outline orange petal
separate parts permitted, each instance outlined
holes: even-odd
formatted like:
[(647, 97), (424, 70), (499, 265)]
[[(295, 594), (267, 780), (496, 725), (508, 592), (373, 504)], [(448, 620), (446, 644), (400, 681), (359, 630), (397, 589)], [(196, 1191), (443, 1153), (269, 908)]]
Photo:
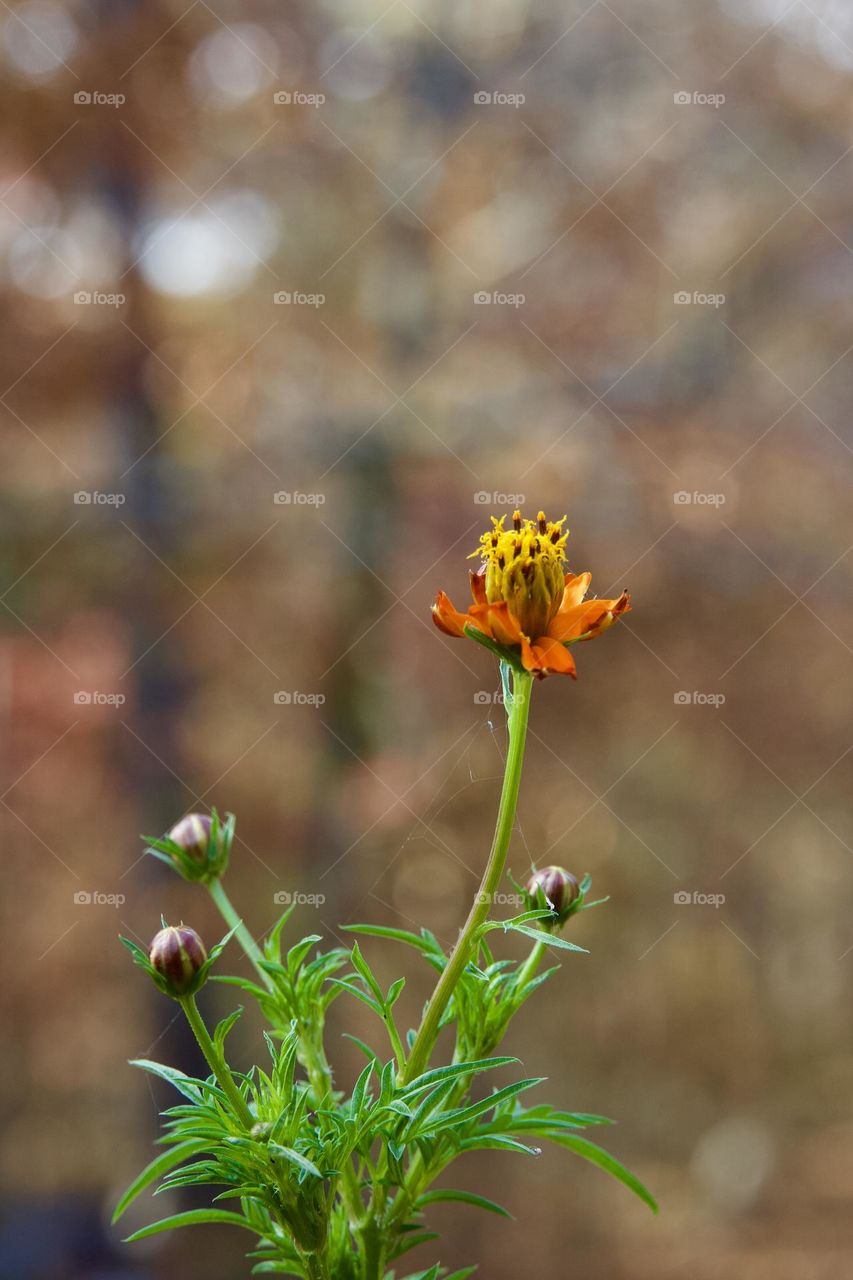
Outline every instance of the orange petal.
[(541, 674), (541, 662), (539, 656), (526, 637), (522, 636), (521, 643), (521, 652), (522, 664), (526, 670), (534, 673)]
[(547, 634), (555, 640), (564, 641), (574, 639), (589, 629), (590, 620), (596, 620), (606, 612), (611, 602), (594, 600), (575, 604), (558, 612), (549, 625)]
[(434, 623), (442, 632), (455, 638), (460, 638), (464, 636), (464, 626), (471, 621), (468, 615), (459, 612), (453, 605), (446, 593), (439, 591), (431, 610)]
[(579, 575), (565, 574), (565, 586), (559, 612), (581, 603), (591, 583), (591, 575), (588, 571)]
[(518, 623), (510, 612), (506, 602), (502, 601), (495, 604), (478, 604), (471, 607), (470, 614), (484, 632), (492, 637), (500, 644), (513, 645), (521, 643), (523, 636)]
[(557, 641), (547, 636), (539, 639), (532, 647), (533, 653), (537, 660), (538, 669), (546, 673), (566, 674), (576, 678), (576, 667), (574, 659), (567, 649)]
[(486, 604), (485, 577), (485, 570), (481, 570), (477, 572), (469, 571), (469, 577), (472, 596), (475, 604)]
[(548, 635), (562, 641), (568, 641), (584, 637), (588, 639), (593, 638), (609, 628), (621, 614), (630, 610), (630, 596), (624, 591), (620, 597), (613, 599), (597, 599), (588, 601), (583, 604), (556, 616), (550, 625)]

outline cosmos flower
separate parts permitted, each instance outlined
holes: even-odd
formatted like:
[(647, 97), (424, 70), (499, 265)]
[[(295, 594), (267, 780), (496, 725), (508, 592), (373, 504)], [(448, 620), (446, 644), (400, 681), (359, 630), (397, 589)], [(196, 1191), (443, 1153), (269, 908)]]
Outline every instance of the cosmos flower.
[(458, 611), (444, 592), (439, 592), (431, 612), (438, 629), (455, 638), (466, 636), (486, 645), (511, 665), (521, 667), (540, 678), (552, 674), (576, 675), (575, 661), (567, 646), (599, 636), (630, 608), (630, 597), (625, 590), (617, 599), (584, 599), (592, 578), (588, 572), (577, 575), (565, 572), (565, 547), (569, 531), (563, 531), (564, 519), (550, 523), (540, 511), (536, 521), (523, 518), (518, 510), (512, 516), (512, 529), (504, 530), (504, 517), (492, 518), (492, 527), (481, 536), (479, 546), (471, 556), (482, 560), (479, 570), (469, 573), (473, 603), (465, 613)]

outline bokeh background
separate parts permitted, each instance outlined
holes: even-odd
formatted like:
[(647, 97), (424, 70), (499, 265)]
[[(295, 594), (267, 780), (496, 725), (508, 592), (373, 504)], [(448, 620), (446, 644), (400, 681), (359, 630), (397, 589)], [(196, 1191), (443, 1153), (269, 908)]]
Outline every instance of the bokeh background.
[[(488, 848), (505, 738), (490, 655), (434, 631), (427, 608), (439, 586), (464, 599), (466, 557), (489, 513), (569, 513), (571, 567), (592, 570), (598, 594), (631, 588), (636, 608), (619, 629), (578, 653), (580, 679), (538, 686), (512, 868), (561, 861), (612, 899), (572, 929), (589, 954), (571, 959), (512, 1028), (507, 1043), (559, 1104), (618, 1117), (607, 1142), (660, 1196), (661, 1218), (566, 1152), (472, 1159), (455, 1177), (503, 1200), (514, 1224), (444, 1207), (442, 1260), (455, 1268), (480, 1259), (485, 1280), (548, 1272), (605, 1280), (819, 1279), (845, 1273), (853, 1246), (853, 895), (851, 891), (851, 321), (853, 317), (853, 12), (838, 0), (594, 0), (275, 3), (271, 0), (28, 0), (0, 11), (2, 98), (0, 439), (3, 935), (0, 1276), (7, 1280), (227, 1280), (247, 1274), (242, 1240), (210, 1227), (125, 1248), (106, 1224), (114, 1198), (149, 1157), (163, 1093), (125, 1064), (143, 1052), (195, 1069), (195, 1047), (167, 1004), (129, 964), (116, 933), (148, 939), (163, 912), (215, 937), (220, 926), (205, 896), (141, 855), (140, 832), (159, 833), (185, 811), (214, 805), (239, 815), (230, 890), (258, 935), (277, 918), (276, 894), (305, 894), (295, 926), (328, 936), (352, 920), (426, 924), (452, 943)], [(388, 980), (406, 963), (405, 1019), (416, 1022), (429, 975), (378, 942), (369, 955)], [(343, 1031), (366, 1032), (358, 1013), (338, 1005), (330, 1027), (339, 1083), (346, 1087), (359, 1067)], [(240, 1066), (261, 1051), (258, 1024), (248, 1017), (233, 1038)], [(212, 1015), (229, 1005), (223, 988), (204, 997)], [(131, 1225), (151, 1219), (163, 1200), (141, 1204)]]

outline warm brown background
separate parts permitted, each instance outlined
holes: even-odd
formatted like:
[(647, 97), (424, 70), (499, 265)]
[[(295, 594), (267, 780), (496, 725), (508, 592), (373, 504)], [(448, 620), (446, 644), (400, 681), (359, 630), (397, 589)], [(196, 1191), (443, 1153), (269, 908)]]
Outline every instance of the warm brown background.
[[(4, 940), (0, 1276), (14, 1280), (245, 1276), (241, 1239), (209, 1229), (126, 1249), (103, 1225), (110, 1201), (148, 1157), (163, 1094), (125, 1064), (143, 1051), (195, 1068), (195, 1047), (116, 942), (118, 929), (149, 938), (162, 911), (215, 936), (219, 926), (203, 896), (139, 854), (138, 831), (159, 832), (186, 809), (211, 804), (237, 812), (241, 838), (228, 884), (258, 934), (276, 918), (275, 892), (323, 893), (322, 908), (300, 908), (303, 932), (362, 918), (425, 923), (452, 941), (488, 846), (504, 741), (494, 664), (476, 646), (443, 640), (426, 614), (438, 586), (464, 599), (465, 557), (487, 515), (521, 492), (526, 513), (570, 514), (572, 568), (591, 568), (599, 593), (630, 586), (637, 606), (622, 628), (578, 653), (580, 679), (538, 687), (512, 867), (561, 860), (613, 899), (574, 930), (591, 955), (569, 961), (508, 1038), (556, 1103), (617, 1116), (608, 1143), (661, 1197), (661, 1218), (567, 1153), (471, 1160), (455, 1178), (504, 1200), (516, 1224), (442, 1209), (446, 1264), (481, 1261), (484, 1280), (567, 1273), (593, 1280), (817, 1280), (846, 1273), (853, 1244), (853, 895), (851, 891), (851, 318), (853, 314), (853, 17), (830, 0), (546, 3), (323, 3), (31, 0), (0, 13), (5, 141), (2, 152), (2, 557), (0, 691), (3, 725)], [(330, 1030), (341, 1083), (358, 1067), (341, 1030), (365, 1031), (359, 1012), (341, 1010)], [(428, 982), (415, 967), (402, 1006), (414, 1023)], [(262, 1048), (250, 1018), (235, 1041), (243, 1066)], [(325, 295), (322, 306), (274, 304), (277, 290)], [(77, 690), (123, 695), (124, 705), (74, 705)], [(402, 958), (376, 943), (369, 953), (388, 979)], [(124, 505), (74, 504), (75, 491), (123, 495)], [(323, 695), (323, 705), (275, 703), (276, 690)], [(125, 295), (120, 305), (74, 303), (79, 290)], [(474, 303), (478, 290), (525, 296), (520, 305)], [(125, 895), (121, 907), (74, 902), (79, 892)], [(674, 901), (677, 892), (726, 895), (722, 906)], [(275, 492), (321, 495), (322, 505), (274, 503)], [(123, 104), (74, 102), (77, 93), (124, 94)], [(475, 102), (482, 93), (524, 94), (523, 104)], [(326, 97), (318, 106), (273, 100), (295, 91)]]

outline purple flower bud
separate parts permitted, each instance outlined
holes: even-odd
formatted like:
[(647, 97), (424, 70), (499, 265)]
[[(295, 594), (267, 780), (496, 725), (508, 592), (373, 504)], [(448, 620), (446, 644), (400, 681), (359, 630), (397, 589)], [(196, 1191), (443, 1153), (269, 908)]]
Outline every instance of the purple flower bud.
[(540, 890), (557, 916), (564, 917), (578, 897), (580, 892), (579, 884), (575, 877), (560, 867), (551, 865), (534, 872), (527, 884), (527, 890), (535, 900)]
[(150, 945), (149, 958), (152, 966), (162, 980), (169, 994), (176, 998), (187, 994), (192, 990), (198, 974), (207, 959), (207, 954), (200, 936), (191, 928), (183, 926), (168, 926), (157, 933)]
[(168, 833), (170, 839), (182, 849), (191, 857), (200, 862), (206, 860), (211, 828), (211, 818), (207, 815), (194, 813), (184, 816)]

